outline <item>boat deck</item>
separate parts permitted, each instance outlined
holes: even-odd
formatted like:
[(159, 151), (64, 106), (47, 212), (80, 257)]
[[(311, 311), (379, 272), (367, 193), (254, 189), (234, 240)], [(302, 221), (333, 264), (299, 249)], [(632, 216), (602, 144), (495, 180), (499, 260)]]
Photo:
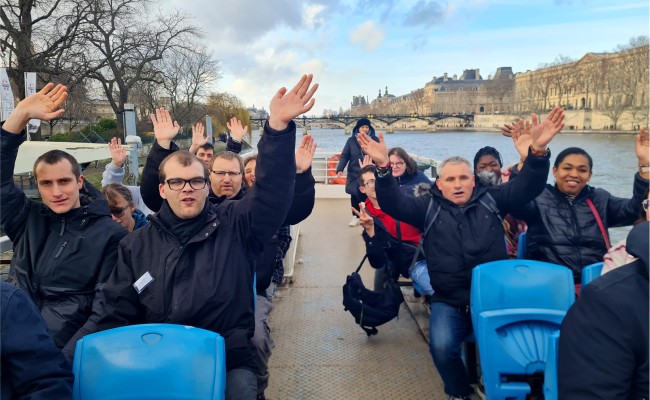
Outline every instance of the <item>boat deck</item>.
[[(349, 199), (317, 198), (314, 210), (309, 218), (301, 224), (298, 257), (303, 262), (296, 265), (293, 282), (282, 287), (277, 292), (270, 321), (275, 347), (270, 362), (270, 382), (265, 394), (271, 400), (292, 399), (446, 399), (441, 380), (432, 362), (427, 343), (415, 319), (426, 320), (426, 312), (417, 299), (408, 296), (400, 311), (399, 318), (379, 327), (377, 335), (370, 337), (356, 324), (351, 314), (342, 309), (342, 287), (348, 274), (354, 270), (364, 255), (365, 248), (361, 234), (362, 227), (349, 228)], [(374, 270), (366, 263), (360, 272), (367, 287), (372, 287)], [(412, 293), (412, 288), (404, 288), (405, 293)]]

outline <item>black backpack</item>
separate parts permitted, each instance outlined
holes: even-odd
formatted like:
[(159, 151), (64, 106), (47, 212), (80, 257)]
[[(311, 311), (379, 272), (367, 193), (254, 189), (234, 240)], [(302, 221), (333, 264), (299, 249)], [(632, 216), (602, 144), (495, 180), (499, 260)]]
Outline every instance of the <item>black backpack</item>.
[[(343, 300), (344, 310), (350, 312), (354, 317), (357, 324), (370, 336), (374, 335), (378, 333), (376, 327), (385, 323), (398, 316), (400, 306), (403, 301), (403, 296), (400, 288), (396, 281), (390, 279), (383, 290), (377, 291), (370, 290), (365, 287), (358, 273), (367, 258), (366, 254), (357, 269), (347, 277), (345, 285), (343, 287)], [(389, 269), (391, 263), (387, 263)]]

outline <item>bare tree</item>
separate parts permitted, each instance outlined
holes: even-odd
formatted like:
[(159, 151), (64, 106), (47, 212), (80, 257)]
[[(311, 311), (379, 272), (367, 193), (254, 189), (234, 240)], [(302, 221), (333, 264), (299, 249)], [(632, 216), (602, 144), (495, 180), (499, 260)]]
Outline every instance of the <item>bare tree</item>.
[(617, 50), (624, 53), (625, 61), (621, 65), (621, 72), (623, 75), (625, 88), (628, 99), (628, 110), (630, 111), (633, 125), (636, 125), (639, 113), (642, 118), (642, 124), (646, 125), (648, 121), (648, 112), (649, 54), (649, 41), (648, 36), (639, 36), (631, 39), (627, 44), (618, 46)]
[(425, 96), (424, 89), (418, 89), (411, 92), (410, 96), (410, 101), (412, 108), (412, 112), (416, 114), (423, 114), (425, 107)]
[(224, 132), (227, 130), (226, 123), (232, 116), (239, 118), (243, 125), (250, 126), (250, 118), (246, 110), (241, 102), (236, 96), (226, 93), (213, 93), (208, 98), (206, 109), (206, 113), (211, 116), (214, 130), (216, 132)]
[(85, 41), (92, 59), (100, 60), (98, 66), (89, 74), (90, 78), (100, 83), (109, 102), (117, 117), (118, 129), (122, 129), (122, 115), (124, 104), (128, 102), (130, 92), (140, 81), (149, 81), (159, 84), (163, 83), (163, 75), (157, 62), (170, 50), (185, 45), (186, 41), (197, 34), (197, 30), (188, 24), (189, 17), (183, 14), (165, 15), (160, 13), (151, 19), (147, 0), (85, 0), (91, 7), (92, 14), (88, 15), (86, 22), (93, 28), (86, 31)]
[(165, 58), (163, 72), (165, 77), (163, 85), (166, 93), (171, 98), (171, 107), (173, 114), (181, 125), (191, 123), (205, 114), (205, 110), (200, 101), (204, 101), (212, 85), (220, 76), (219, 62), (214, 60), (212, 55), (204, 46), (196, 48), (173, 48)]

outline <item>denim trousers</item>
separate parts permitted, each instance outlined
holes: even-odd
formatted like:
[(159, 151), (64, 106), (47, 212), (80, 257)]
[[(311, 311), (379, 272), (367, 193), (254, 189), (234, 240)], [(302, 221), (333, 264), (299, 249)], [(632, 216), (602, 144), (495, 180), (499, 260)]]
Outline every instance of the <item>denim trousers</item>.
[(450, 396), (468, 396), (473, 392), (462, 357), (462, 343), (472, 331), (472, 327), (469, 310), (456, 308), (441, 302), (432, 302), (430, 307), (429, 334), (429, 339), (430, 352), (436, 367), (443, 381), (445, 393)]
[(431, 284), (426, 259), (423, 259), (416, 261), (416, 262), (409, 271), (409, 275), (413, 283), (414, 288), (421, 294), (424, 295), (429, 296), (433, 295), (434, 291)]
[(226, 400), (255, 400), (257, 397), (257, 377), (251, 370), (243, 368), (236, 368), (226, 372)]

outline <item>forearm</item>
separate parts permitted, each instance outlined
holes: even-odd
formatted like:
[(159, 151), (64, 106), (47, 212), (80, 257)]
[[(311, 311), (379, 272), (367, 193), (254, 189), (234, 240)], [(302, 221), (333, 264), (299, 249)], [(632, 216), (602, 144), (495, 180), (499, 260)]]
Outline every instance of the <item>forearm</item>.
[(315, 202), (315, 180), (312, 174), (311, 167), (303, 173), (296, 174), (294, 192), (293, 198), (286, 218), (284, 224), (290, 225), (294, 225), (299, 223), (308, 217), (312, 212)]
[(378, 201), (383, 211), (392, 217), (398, 220), (414, 226), (421, 230), (423, 229), (424, 220), (429, 199), (429, 196), (423, 197), (415, 197), (403, 194), (399, 188), (396, 180), (389, 171), (385, 176), (382, 177), (376, 174), (376, 185), (375, 187)]
[(169, 155), (178, 150), (178, 146), (172, 143), (169, 148), (165, 149), (156, 142), (155, 141), (148, 156), (143, 170), (140, 191), (143, 200), (149, 209), (156, 212), (160, 209), (163, 200), (160, 196), (159, 189), (159, 167), (163, 160)]
[(117, 166), (115, 163), (111, 162), (105, 166), (105, 169), (102, 175), (102, 179), (101, 183), (102, 187), (106, 186), (106, 185), (114, 183), (121, 184), (123, 180), (124, 176), (124, 168)]
[(242, 143), (243, 142), (234, 140), (232, 137), (228, 137), (227, 142), (226, 150), (238, 154), (241, 152), (242, 148)]
[(0, 226), (5, 233), (9, 235), (12, 240), (20, 229), (24, 228), (24, 222), (27, 217), (27, 208), (30, 202), (20, 188), (14, 184), (13, 178), (15, 165), (19, 147), (26, 137), (24, 133), (20, 135), (15, 135), (6, 131), (3, 126), (0, 132)]
[(520, 172), (516, 174), (516, 179), (511, 179), (505, 184), (500, 186), (495, 190), (491, 191), (494, 197), (500, 211), (507, 212), (516, 209), (520, 209), (541, 194), (545, 187), (549, 168), (549, 155), (542, 157), (538, 157), (529, 152), (529, 153)]

